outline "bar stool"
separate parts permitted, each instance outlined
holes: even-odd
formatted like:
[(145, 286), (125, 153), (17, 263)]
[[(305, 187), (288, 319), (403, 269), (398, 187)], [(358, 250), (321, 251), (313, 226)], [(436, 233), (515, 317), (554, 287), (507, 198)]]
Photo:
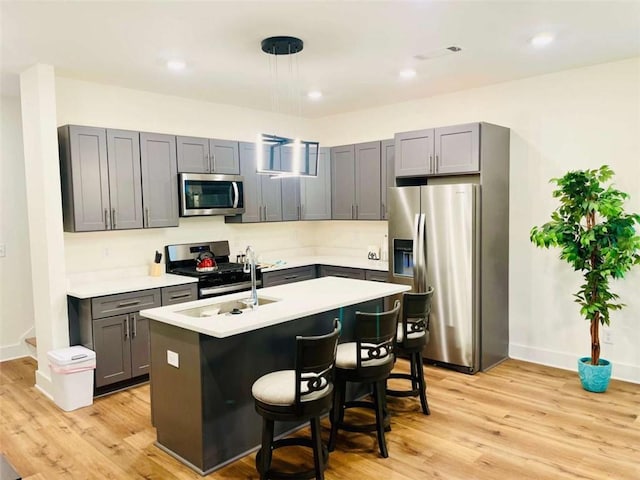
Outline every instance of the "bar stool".
[[(393, 352), (400, 306), (400, 302), (396, 301), (393, 310), (379, 313), (367, 313), (356, 311), (355, 316), (355, 341), (339, 344), (336, 356), (336, 384), (333, 407), (330, 415), (331, 429), (328, 449), (332, 452), (335, 448), (338, 429), (355, 432), (365, 432), (376, 431), (379, 449), (382, 456), (386, 458), (388, 454), (385, 438), (385, 419), (386, 413), (385, 388), (386, 380), (393, 367), (394, 361)], [(353, 401), (345, 402), (346, 382), (369, 383), (373, 385), (373, 401)], [(375, 424), (355, 425), (344, 422), (345, 409), (354, 407), (374, 409), (376, 416)]]
[[(328, 458), (328, 450), (322, 443), (320, 432), (320, 417), (331, 409), (333, 395), (333, 381), (337, 342), (339, 334), (339, 323), (336, 319), (333, 331), (327, 335), (306, 337), (296, 336), (296, 350), (295, 369), (272, 372), (261, 377), (253, 383), (252, 390), (256, 410), (263, 418), (261, 447), (256, 456), (256, 468), (260, 475), (260, 480), (273, 479), (300, 478), (309, 479), (314, 478), (323, 480)], [(314, 469), (293, 473), (271, 470), (272, 451), (278, 448), (294, 445), (304, 446), (313, 449)], [(274, 421), (306, 421), (310, 420), (311, 438), (286, 438), (274, 441)]]
[(405, 379), (411, 381), (411, 390), (402, 390), (386, 389), (386, 394), (390, 396), (402, 397), (419, 396), (423, 413), (429, 415), (430, 411), (427, 401), (423, 368), (422, 353), (424, 346), (429, 342), (429, 317), (434, 289), (430, 287), (426, 293), (404, 293), (401, 320), (398, 324), (396, 342), (396, 354), (409, 357), (411, 374), (393, 372), (388, 377), (392, 379)]

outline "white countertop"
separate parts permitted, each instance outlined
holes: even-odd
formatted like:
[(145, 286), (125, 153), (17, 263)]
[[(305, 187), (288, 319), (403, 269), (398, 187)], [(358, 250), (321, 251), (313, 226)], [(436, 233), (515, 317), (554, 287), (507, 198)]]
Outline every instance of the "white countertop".
[[(149, 277), (147, 267), (134, 267), (134, 268), (95, 272), (88, 272), (70, 275), (68, 279), (67, 294), (77, 298), (89, 298), (155, 288), (179, 285), (198, 282), (198, 278), (163, 273), (160, 277)], [(388, 262), (370, 260), (347, 256), (312, 255), (270, 260), (264, 263), (268, 265), (279, 259), (279, 264), (262, 268), (263, 273), (311, 265), (327, 265), (383, 271), (388, 271)]]
[(204, 311), (213, 309), (216, 304), (247, 298), (249, 292), (244, 292), (140, 311), (141, 316), (218, 338), (224, 338), (311, 315), (396, 294), (410, 290), (409, 286), (403, 285), (334, 277), (323, 277), (294, 283), (259, 289), (258, 296), (277, 302), (261, 305), (256, 310), (246, 309), (239, 315), (224, 314), (201, 317), (190, 316), (181, 312), (189, 309), (200, 308)]
[[(304, 256), (288, 258), (282, 258), (280, 261), (285, 263), (279, 263), (275, 265), (261, 268), (263, 272), (268, 272), (291, 268), (299, 267), (318, 264), (319, 265), (327, 265), (374, 270), (383, 271), (388, 271), (388, 261), (383, 261), (369, 260), (365, 258), (360, 258), (347, 256), (311, 255), (313, 256)], [(265, 265), (270, 265), (279, 259), (270, 259), (271, 261), (264, 262)]]
[(137, 275), (123, 275), (117, 278), (75, 279), (69, 282), (67, 290), (67, 295), (82, 299), (127, 292), (194, 283), (198, 282), (198, 278), (169, 274), (163, 274), (157, 277), (139, 274)]

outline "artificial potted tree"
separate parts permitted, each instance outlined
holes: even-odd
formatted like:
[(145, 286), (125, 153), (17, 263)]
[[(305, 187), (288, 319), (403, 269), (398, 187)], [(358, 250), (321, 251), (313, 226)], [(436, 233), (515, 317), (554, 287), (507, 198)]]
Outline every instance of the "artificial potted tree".
[(615, 174), (606, 164), (598, 169), (570, 171), (562, 177), (550, 180), (558, 186), (552, 195), (560, 200), (560, 206), (551, 214), (551, 221), (539, 227), (533, 227), (530, 233), (530, 239), (538, 247), (557, 247), (561, 249), (560, 258), (567, 261), (575, 270), (583, 272), (584, 282), (575, 295), (575, 301), (581, 306), (580, 313), (590, 322), (591, 356), (580, 358), (578, 362), (578, 371), (584, 390), (596, 392), (606, 391), (611, 374), (611, 363), (600, 356), (599, 326), (610, 324), (610, 311), (620, 309), (625, 305), (617, 301), (618, 296), (611, 291), (610, 279), (621, 279), (635, 265), (640, 264), (640, 238), (634, 226), (640, 223), (640, 215), (625, 213), (623, 204), (629, 195), (606, 184)]

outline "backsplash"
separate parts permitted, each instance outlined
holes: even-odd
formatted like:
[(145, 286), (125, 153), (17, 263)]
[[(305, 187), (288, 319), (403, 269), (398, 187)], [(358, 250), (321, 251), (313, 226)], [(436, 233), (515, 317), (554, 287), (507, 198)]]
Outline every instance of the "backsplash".
[(164, 245), (204, 241), (229, 240), (232, 262), (239, 252), (251, 244), (261, 260), (271, 261), (283, 258), (307, 255), (342, 255), (366, 259), (368, 245), (380, 245), (387, 231), (387, 223), (383, 221), (328, 221), (306, 222), (280, 222), (256, 224), (224, 224), (224, 217), (208, 217), (180, 218), (180, 226), (176, 228), (149, 229), (122, 231), (75, 233), (65, 233), (65, 251), (66, 269), (68, 275), (86, 272), (146, 266), (153, 261), (155, 250), (164, 252)]

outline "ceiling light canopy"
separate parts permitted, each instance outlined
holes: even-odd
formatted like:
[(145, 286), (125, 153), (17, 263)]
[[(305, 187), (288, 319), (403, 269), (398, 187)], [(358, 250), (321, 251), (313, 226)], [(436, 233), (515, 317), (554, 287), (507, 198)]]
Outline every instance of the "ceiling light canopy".
[(532, 38), (530, 42), (532, 46), (539, 48), (544, 47), (548, 45), (553, 42), (554, 38), (553, 34), (547, 33), (541, 33)]
[(315, 90), (308, 92), (307, 97), (313, 100), (317, 100), (321, 98), (322, 98), (323, 95), (321, 91)]

